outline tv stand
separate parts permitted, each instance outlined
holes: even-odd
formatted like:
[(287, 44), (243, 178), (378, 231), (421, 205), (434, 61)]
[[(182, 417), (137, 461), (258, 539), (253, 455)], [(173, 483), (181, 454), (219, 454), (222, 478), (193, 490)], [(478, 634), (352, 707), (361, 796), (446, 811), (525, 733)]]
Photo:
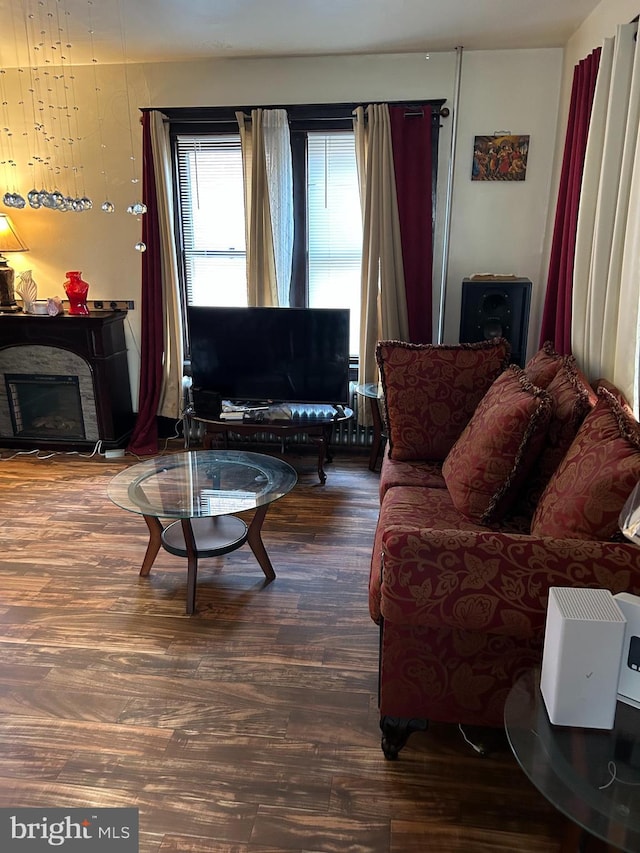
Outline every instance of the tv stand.
[(335, 424), (349, 420), (353, 415), (353, 410), (344, 406), (288, 404), (286, 407), (294, 413), (292, 417), (283, 417), (284, 405), (273, 405), (263, 408), (254, 408), (247, 411), (238, 419), (225, 419), (223, 412), (219, 418), (213, 419), (198, 415), (195, 411), (188, 411), (187, 419), (204, 425), (203, 447), (210, 450), (215, 441), (222, 441), (224, 448), (228, 448), (230, 434), (243, 436), (265, 433), (281, 438), (281, 451), (284, 452), (286, 438), (296, 435), (305, 434), (318, 446), (318, 456), (317, 469), (320, 482), (323, 486), (327, 479), (323, 463), (332, 461), (330, 444)]

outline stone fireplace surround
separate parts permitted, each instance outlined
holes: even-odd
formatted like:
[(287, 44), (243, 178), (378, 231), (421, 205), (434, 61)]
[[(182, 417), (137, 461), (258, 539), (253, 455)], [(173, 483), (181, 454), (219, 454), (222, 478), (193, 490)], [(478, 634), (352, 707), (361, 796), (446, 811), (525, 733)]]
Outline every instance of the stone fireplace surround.
[[(125, 312), (98, 311), (86, 316), (60, 315), (56, 317), (19, 314), (0, 314), (0, 446), (25, 448), (72, 449), (92, 448), (100, 439), (104, 449), (125, 446), (133, 426), (133, 418), (124, 327)], [(55, 382), (55, 377), (73, 378), (77, 385), (82, 416), (84, 437), (79, 438), (77, 429), (66, 438), (63, 428), (54, 435), (28, 436), (16, 435), (11, 414), (12, 404), (9, 399), (9, 386), (19, 385), (22, 375), (26, 383), (39, 378)]]

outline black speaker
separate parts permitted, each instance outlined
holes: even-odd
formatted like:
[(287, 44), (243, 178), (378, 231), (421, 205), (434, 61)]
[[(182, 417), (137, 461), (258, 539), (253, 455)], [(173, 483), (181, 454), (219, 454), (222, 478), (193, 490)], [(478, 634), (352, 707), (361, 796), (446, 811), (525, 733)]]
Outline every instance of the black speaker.
[(490, 279), (484, 278), (480, 279), (463, 279), (462, 292), (460, 330), (460, 343), (478, 342), (496, 337), (505, 337), (511, 345), (511, 361), (523, 367), (525, 363), (532, 282), (525, 278), (511, 278), (507, 280)]

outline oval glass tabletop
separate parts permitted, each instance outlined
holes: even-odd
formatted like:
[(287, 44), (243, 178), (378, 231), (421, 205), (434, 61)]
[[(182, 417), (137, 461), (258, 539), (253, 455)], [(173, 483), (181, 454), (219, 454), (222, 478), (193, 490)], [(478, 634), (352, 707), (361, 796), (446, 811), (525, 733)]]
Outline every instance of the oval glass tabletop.
[(511, 689), (505, 705), (505, 728), (514, 755), (527, 776), (545, 797), (576, 824), (595, 836), (628, 853), (640, 850), (640, 763), (638, 753), (638, 743), (640, 736), (640, 709), (618, 701), (613, 730), (606, 730), (559, 726), (550, 723), (539, 686), (540, 670), (526, 672)]
[(126, 510), (143, 515), (161, 518), (200, 518), (226, 515), (252, 509), (274, 502), (292, 490), (297, 481), (297, 474), (291, 466), (277, 458), (258, 453), (224, 450), (200, 450), (155, 457), (125, 469), (117, 474), (107, 487), (108, 497), (117, 505)]
[(381, 383), (377, 382), (365, 383), (356, 385), (355, 388), (356, 393), (362, 396), (374, 399), (383, 399), (384, 396)]

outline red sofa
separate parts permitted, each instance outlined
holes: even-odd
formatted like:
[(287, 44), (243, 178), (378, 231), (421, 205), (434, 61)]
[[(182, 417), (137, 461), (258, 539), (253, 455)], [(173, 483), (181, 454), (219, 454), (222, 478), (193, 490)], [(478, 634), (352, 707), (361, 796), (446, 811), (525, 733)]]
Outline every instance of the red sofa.
[(640, 548), (621, 537), (617, 522), (623, 504), (640, 477), (640, 427), (618, 389), (603, 381), (594, 391), (571, 357), (560, 357), (547, 343), (523, 369), (508, 364), (509, 344), (502, 340), (448, 347), (379, 341), (377, 355), (384, 395), (388, 442), (381, 472), (380, 509), (371, 564), (369, 602), (371, 616), (380, 626), (379, 703), (383, 753), (394, 759), (412, 732), (426, 727), (429, 720), (501, 728), (506, 696), (517, 677), (540, 662), (549, 586), (586, 586), (640, 594)]

